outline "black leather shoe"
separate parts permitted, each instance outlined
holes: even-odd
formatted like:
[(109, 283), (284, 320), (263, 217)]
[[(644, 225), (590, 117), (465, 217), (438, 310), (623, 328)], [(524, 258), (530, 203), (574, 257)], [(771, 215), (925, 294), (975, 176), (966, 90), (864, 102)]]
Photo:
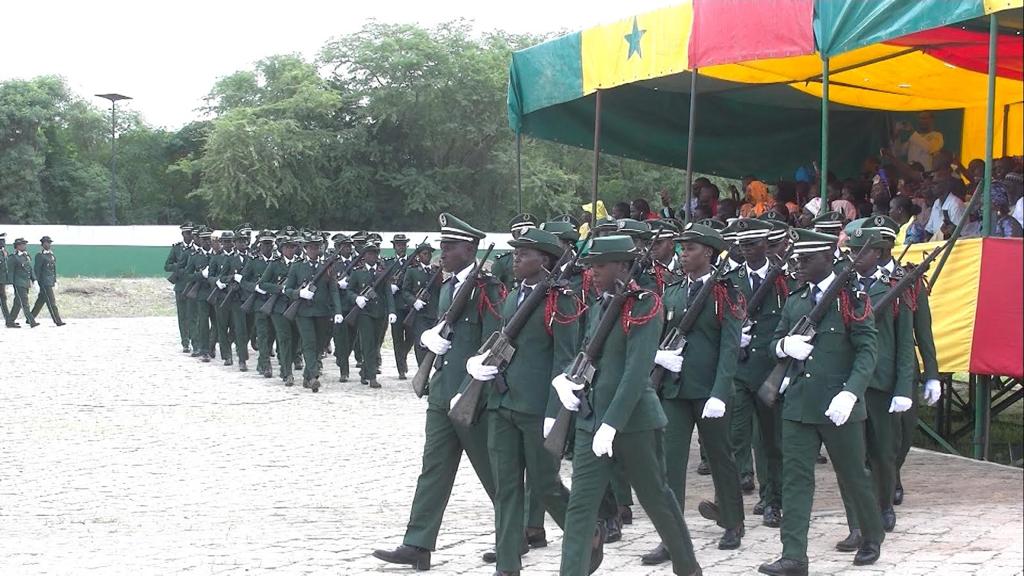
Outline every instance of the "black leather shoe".
[(733, 528), (727, 529), (719, 541), (718, 548), (721, 550), (733, 550), (738, 549), (741, 545), (742, 536), (744, 535), (744, 528), (742, 525), (738, 528)]
[(827, 464), (828, 460), (826, 456), (820, 453), (819, 454), (816, 459), (816, 463), (819, 464)]
[(855, 552), (861, 547), (862, 539), (861, 531), (859, 529), (852, 530), (846, 538), (835, 545), (836, 550), (843, 552)]
[(182, 353), (186, 353), (187, 354), (191, 353), (191, 350), (189, 346), (182, 346)]
[(290, 387), (294, 386), (295, 382), (294, 383), (294, 378), (292, 375), (288, 375), (284, 380), (284, 384), (286, 387)]
[(14, 329), (21, 328), (21, 327), (20, 323), (6, 323), (6, 328), (16, 328)]
[(711, 474), (710, 468), (707, 461), (701, 461), (696, 470), (698, 475), (706, 476)]
[(597, 571), (603, 561), (604, 553), (604, 545), (607, 535), (604, 522), (598, 521), (592, 542), (592, 549), (590, 565), (588, 574), (592, 574)]
[(619, 514), (621, 521), (622, 525), (631, 525), (633, 522), (633, 514), (630, 506), (618, 506)]
[(616, 517), (612, 517), (605, 520), (606, 535), (605, 540), (606, 543), (614, 543), (620, 541), (622, 537), (622, 525), (620, 519)]
[(741, 477), (741, 489), (745, 494), (749, 494), (754, 492), (756, 488), (754, 479), (753, 474), (743, 474)]
[[(482, 561), (491, 564), (496, 563), (497, 559), (496, 551), (487, 551), (482, 556)], [(520, 556), (522, 556), (529, 552), (530, 549), (527, 543), (525, 537), (521, 546), (520, 552)]]
[(526, 535), (527, 544), (531, 549), (547, 547), (548, 543), (546, 539), (546, 532), (544, 528), (527, 528)]
[(766, 506), (764, 500), (760, 499), (753, 507), (752, 512), (755, 515), (763, 515), (765, 511)]
[(772, 528), (779, 528), (781, 524), (781, 512), (776, 506), (766, 506), (763, 515), (763, 525)]
[(649, 566), (659, 565), (670, 561), (670, 555), (668, 550), (663, 544), (659, 543), (657, 547), (641, 557), (641, 564)]
[(226, 366), (230, 366), (233, 364), (233, 360), (230, 358), (223, 360), (223, 365)]
[(880, 544), (873, 542), (864, 542), (854, 557), (853, 565), (860, 566), (869, 565), (874, 563), (880, 558)]
[(211, 357), (209, 355), (203, 354), (200, 358), (202, 363), (208, 363), (211, 361)]
[(713, 521), (717, 523), (720, 521), (720, 510), (716, 503), (711, 501), (703, 500), (698, 504), (698, 511), (703, 518)]
[(31, 323), (30, 324), (30, 328), (34, 328), (40, 325), (41, 324), (37, 322), (33, 322)]
[(897, 506), (902, 504), (904, 499), (904, 490), (901, 484), (898, 484), (895, 490), (893, 502)]
[(367, 384), (369, 388), (377, 389), (381, 388), (381, 386), (377, 380), (375, 379), (370, 379)]
[(317, 393), (319, 391), (320, 387), (320, 383), (318, 379), (314, 379), (310, 381), (310, 385), (309, 387), (313, 393)]
[(408, 565), (412, 566), (417, 570), (424, 571), (430, 569), (431, 552), (425, 549), (404, 544), (392, 551), (380, 550), (375, 550), (372, 555), (376, 558), (389, 563)]
[(881, 515), (883, 526), (885, 532), (892, 532), (896, 525), (896, 515), (894, 510), (891, 506), (881, 511)]
[(405, 372), (399, 372), (398, 377), (399, 380), (406, 380), (407, 378), (407, 376)]
[(801, 562), (790, 559), (782, 558), (769, 564), (762, 564), (758, 570), (760, 573), (772, 576), (808, 576), (808, 566), (806, 562)]
[(248, 370), (247, 364), (246, 361), (239, 361), (239, 366), (238, 368), (240, 372), (247, 372)]

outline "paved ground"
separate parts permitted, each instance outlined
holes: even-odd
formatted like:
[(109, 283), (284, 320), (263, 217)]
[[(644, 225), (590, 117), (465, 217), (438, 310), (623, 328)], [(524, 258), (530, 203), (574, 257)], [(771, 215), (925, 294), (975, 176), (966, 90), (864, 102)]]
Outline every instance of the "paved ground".
[[(332, 382), (318, 395), (213, 364), (202, 365), (178, 352), (172, 318), (130, 319), (70, 320), (68, 327), (0, 332), (2, 387), (0, 391), (0, 575), (67, 574), (401, 574), (407, 571), (383, 565), (368, 556), (372, 549), (400, 543), (419, 466), (424, 403), (413, 396), (407, 382), (393, 381), (393, 359), (386, 365), (382, 391)], [(882, 561), (873, 567), (853, 569), (850, 556), (831, 551), (832, 544), (846, 533), (830, 467), (819, 466), (819, 491), (810, 535), (813, 574), (1003, 575), (1022, 574), (1022, 474), (1019, 470), (914, 450), (904, 474), (908, 493), (896, 531), (884, 545)], [(477, 558), (491, 546), (493, 518), (485, 497), (466, 462), (459, 476), (434, 559), (434, 575), (492, 574)], [(713, 546), (720, 532), (694, 512), (697, 500), (711, 496), (708, 479), (691, 474), (687, 518), (706, 574), (750, 574), (779, 553), (778, 533), (749, 519), (743, 550), (722, 553)], [(638, 518), (621, 543), (609, 545), (602, 575), (670, 575), (669, 567), (639, 567), (638, 556), (657, 542), (650, 524), (637, 507)], [(550, 547), (526, 555), (525, 574), (557, 574), (560, 531), (549, 521)]]

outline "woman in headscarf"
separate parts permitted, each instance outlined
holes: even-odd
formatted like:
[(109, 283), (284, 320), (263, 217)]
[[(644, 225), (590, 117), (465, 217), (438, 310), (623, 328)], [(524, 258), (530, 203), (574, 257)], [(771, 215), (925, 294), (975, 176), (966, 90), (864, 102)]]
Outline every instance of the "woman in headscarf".
[(758, 180), (752, 180), (746, 187), (746, 201), (741, 208), (740, 213), (741, 217), (748, 218), (758, 218), (772, 207), (771, 198), (767, 185)]

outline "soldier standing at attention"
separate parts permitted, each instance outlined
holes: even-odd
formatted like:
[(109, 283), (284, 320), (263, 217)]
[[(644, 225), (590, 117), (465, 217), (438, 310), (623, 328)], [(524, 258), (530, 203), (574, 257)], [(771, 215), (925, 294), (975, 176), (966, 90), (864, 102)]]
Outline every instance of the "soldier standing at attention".
[(273, 332), (270, 317), (259, 311), (268, 299), (268, 293), (260, 285), (261, 278), (273, 260), (274, 243), (275, 238), (270, 230), (262, 230), (257, 237), (258, 247), (257, 255), (249, 259), (241, 273), (240, 285), (245, 293), (250, 294), (254, 293), (252, 309), (255, 325), (258, 355), (256, 368), (257, 372), (266, 378), (271, 378), (273, 374), (270, 359)]
[(833, 262), (838, 237), (802, 229), (794, 229), (790, 232), (797, 258), (796, 274), (804, 286), (787, 300), (770, 348), (780, 360), (787, 357), (803, 363), (801, 372), (792, 372), (782, 390), (783, 503), (785, 510), (781, 523), (782, 557), (774, 562), (760, 565), (759, 572), (773, 576), (804, 576), (808, 574), (807, 539), (813, 498), (815, 462), (822, 444), (827, 448), (838, 480), (861, 525), (863, 542), (854, 559), (854, 565), (872, 564), (879, 558), (884, 532), (871, 478), (865, 467), (865, 418), (864, 395), (875, 368), (877, 335), (870, 309), (846, 286), (816, 327), (817, 336), (813, 344), (808, 336), (788, 334), (796, 323), (809, 313), (836, 279)]
[[(411, 328), (411, 341), (417, 343), (414, 347), (417, 366), (421, 363), (425, 354), (425, 348), (418, 344), (422, 333), (436, 324), (438, 316), (438, 298), (440, 293), (441, 279), (440, 273), (435, 276), (438, 268), (430, 265), (434, 249), (428, 242), (416, 247), (413, 257), (417, 261), (410, 265), (405, 274), (401, 295), (406, 301), (408, 307), (416, 311), (415, 318)], [(426, 297), (422, 300), (416, 298), (424, 288)], [(399, 314), (399, 322), (404, 322), (404, 318)]]
[(6, 286), (9, 282), (9, 275), (7, 265), (8, 254), (6, 246), (6, 233), (0, 232), (0, 314), (7, 328), (15, 328), (20, 327), (13, 325), (13, 320), (10, 315), (10, 309), (7, 302), (7, 297)]
[(191, 353), (190, 326), (190, 300), (184, 297), (184, 291), (190, 280), (183, 274), (189, 256), (194, 249), (193, 238), (194, 227), (192, 223), (186, 222), (179, 227), (182, 237), (182, 241), (173, 244), (165, 261), (164, 270), (171, 275), (167, 278), (174, 286), (175, 302), (179, 333), (183, 353)]
[(65, 325), (61, 318), (55, 299), (54, 289), (57, 284), (56, 260), (52, 250), (52, 239), (48, 236), (43, 236), (40, 241), (41, 249), (34, 257), (34, 273), (39, 289), (39, 293), (32, 309), (32, 316), (36, 318), (43, 307), (44, 303), (56, 327)]
[[(739, 548), (744, 532), (743, 498), (730, 442), (730, 415), (727, 409), (732, 400), (741, 326), (745, 313), (745, 300), (728, 279), (715, 279), (714, 258), (728, 247), (720, 233), (710, 227), (690, 223), (681, 234), (681, 265), (687, 279), (667, 288), (664, 299), (667, 331), (678, 326), (699, 292), (710, 282), (714, 283), (711, 294), (703, 303), (695, 324), (684, 336), (687, 343), (685, 350), (659, 350), (654, 361), (666, 370), (661, 390), (662, 406), (668, 422), (665, 432), (665, 457), (670, 487), (678, 498), (680, 507), (685, 504), (686, 472), (693, 431), (696, 426), (710, 466), (717, 502), (703, 501), (699, 507), (700, 514), (726, 530), (718, 544), (718, 549), (729, 550)], [(664, 540), (661, 545), (643, 557), (643, 564), (652, 565), (670, 560)]]
[[(354, 304), (354, 298), (349, 293), (349, 280), (347, 276), (343, 277), (340, 275), (360, 256), (353, 252), (353, 241), (347, 235), (341, 233), (333, 235), (334, 250), (338, 257), (334, 265), (334, 279), (338, 285), (341, 304), (340, 314), (347, 315)], [(356, 336), (356, 330), (345, 323), (333, 323), (334, 354), (340, 371), (339, 382), (347, 382), (349, 375), (349, 362)]]
[(7, 268), (10, 280), (14, 290), (14, 298), (7, 324), (9, 328), (21, 327), (17, 322), (18, 315), (23, 310), (27, 323), (33, 328), (39, 325), (35, 320), (28, 303), (29, 290), (35, 279), (32, 262), (27, 252), (27, 240), (18, 237), (14, 242), (14, 252), (7, 257)]
[(450, 214), (444, 213), (439, 216), (441, 231), (441, 265), (451, 275), (441, 287), (439, 310), (447, 310), (459, 290), (471, 290), (467, 306), (453, 326), (454, 334), (452, 341), (440, 336), (441, 323), (423, 333), (420, 343), (437, 355), (441, 367), (430, 378), (422, 467), (418, 480), (403, 544), (394, 550), (376, 550), (372, 556), (389, 563), (411, 565), (420, 570), (428, 570), (442, 520), (463, 452), (467, 454), (484, 489), (493, 502), (494, 485), (487, 447), (488, 414), (484, 413), (476, 423), (468, 429), (455, 426), (448, 416), (451, 400), (467, 376), (466, 360), (476, 353), (484, 339), (497, 328), (502, 295), (501, 284), (493, 276), (480, 274), (474, 281), (468, 278), (476, 263), (476, 255), (479, 244), (486, 234)]
[[(678, 500), (669, 486), (665, 470), (663, 435), (667, 420), (648, 375), (658, 348), (664, 317), (661, 298), (653, 292), (641, 289), (630, 275), (632, 261), (639, 255), (632, 239), (618, 234), (595, 239), (583, 261), (591, 266), (595, 286), (601, 294), (613, 293), (619, 285), (628, 291), (627, 299), (595, 363), (596, 373), (589, 391), (562, 374), (551, 382), (565, 410), (577, 412), (572, 485), (563, 538), (560, 572), (561, 576), (580, 576), (594, 572), (593, 555), (594, 544), (603, 539), (603, 524), (598, 522), (598, 510), (614, 472), (613, 458), (620, 461), (625, 475), (670, 553), (674, 574), (691, 576), (701, 574)], [(588, 337), (594, 335), (605, 311), (605, 306), (595, 305), (587, 310), (585, 328)], [(588, 414), (579, 410), (584, 400), (591, 408)], [(578, 395), (582, 389), (585, 395), (583, 401)]]
[(202, 227), (198, 230), (199, 248), (189, 257), (185, 271), (186, 277), (190, 278), (194, 285), (196, 295), (193, 301), (192, 357), (198, 357), (204, 363), (210, 362), (211, 351), (210, 332), (212, 319), (209, 305), (206, 300), (209, 295), (211, 289), (208, 281), (210, 260), (212, 256), (212, 231)]
[[(491, 266), (491, 274), (504, 284), (506, 291), (511, 290), (515, 280), (512, 268), (512, 250), (496, 257)], [(538, 219), (534, 216), (527, 213), (516, 215), (510, 222), (509, 227), (513, 240), (517, 239), (520, 235), (528, 229), (533, 228), (538, 226)]]
[(295, 325), (282, 315), (289, 305), (288, 297), (284, 292), (284, 286), (287, 280), (291, 266), (296, 263), (295, 253), (298, 243), (298, 238), (286, 235), (281, 238), (280, 256), (273, 259), (267, 266), (258, 283), (259, 287), (269, 295), (277, 295), (273, 309), (269, 315), (274, 328), (280, 377), (286, 386), (294, 386), (293, 370), (295, 347)]
[[(404, 234), (395, 234), (391, 241), (395, 256), (384, 260), (385, 266), (398, 262), (389, 286), (396, 308), (394, 310), (397, 319), (403, 319), (410, 309), (402, 292), (405, 273), (397, 274), (398, 267), (402, 266), (408, 257), (407, 253), (409, 238)], [(407, 358), (414, 341), (412, 337), (412, 331), (408, 329), (400, 322), (393, 322), (390, 326), (399, 380), (405, 380), (408, 371)]]
[(303, 242), (307, 260), (295, 263), (290, 267), (283, 291), (293, 300), (300, 299), (306, 301), (299, 309), (295, 319), (297, 325), (304, 359), (303, 386), (315, 393), (319, 391), (320, 385), (319, 379), (321, 362), (320, 353), (325, 348), (330, 332), (331, 316), (338, 323), (341, 309), (338, 287), (329, 274), (324, 274), (313, 284), (314, 276), (326, 263), (320, 254), (320, 237), (306, 237)]
[(362, 384), (374, 388), (380, 388), (377, 378), (381, 360), (380, 350), (389, 324), (394, 326), (396, 319), (394, 299), (387, 280), (376, 288), (377, 298), (371, 299), (360, 293), (372, 286), (382, 275), (394, 273), (393, 266), (385, 264), (379, 260), (380, 246), (376, 243), (368, 240), (362, 253), (363, 264), (354, 269), (350, 275), (348, 283), (349, 296), (362, 311), (357, 319), (356, 331), (362, 352), (363, 358), (360, 374)]

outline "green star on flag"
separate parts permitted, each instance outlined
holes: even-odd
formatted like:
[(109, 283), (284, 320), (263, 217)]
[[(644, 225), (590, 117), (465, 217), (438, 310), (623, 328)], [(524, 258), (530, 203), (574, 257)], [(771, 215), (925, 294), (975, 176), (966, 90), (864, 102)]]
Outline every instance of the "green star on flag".
[(627, 42), (629, 47), (627, 58), (628, 61), (635, 52), (642, 59), (642, 52), (640, 44), (642, 38), (646, 31), (639, 29), (637, 17), (634, 18), (632, 30), (630, 34), (624, 36), (624, 38)]

